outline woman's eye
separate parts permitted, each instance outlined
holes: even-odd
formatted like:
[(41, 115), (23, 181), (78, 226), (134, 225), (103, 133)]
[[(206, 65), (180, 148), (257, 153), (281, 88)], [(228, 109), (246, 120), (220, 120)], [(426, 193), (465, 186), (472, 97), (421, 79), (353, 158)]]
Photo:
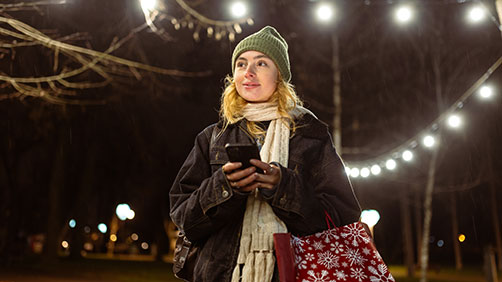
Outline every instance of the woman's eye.
[(242, 62), (238, 62), (236, 65), (238, 68), (243, 67), (246, 65)]
[(267, 66), (267, 63), (263, 61), (259, 61), (261, 62), (258, 62), (258, 66)]

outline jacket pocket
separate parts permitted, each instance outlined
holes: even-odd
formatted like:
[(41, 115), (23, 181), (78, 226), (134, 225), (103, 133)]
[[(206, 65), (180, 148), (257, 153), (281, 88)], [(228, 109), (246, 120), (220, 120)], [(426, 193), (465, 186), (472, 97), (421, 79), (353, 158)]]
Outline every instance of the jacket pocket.
[(210, 155), (209, 154), (210, 159), (211, 171), (213, 173), (218, 170), (221, 166), (228, 162), (228, 157), (224, 148), (225, 147), (218, 146), (214, 146), (216, 147), (211, 148)]

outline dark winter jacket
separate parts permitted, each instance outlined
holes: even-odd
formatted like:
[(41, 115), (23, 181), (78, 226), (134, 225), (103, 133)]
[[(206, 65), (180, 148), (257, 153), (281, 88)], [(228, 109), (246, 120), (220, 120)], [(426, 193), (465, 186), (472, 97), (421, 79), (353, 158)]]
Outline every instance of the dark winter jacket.
[[(175, 224), (183, 229), (188, 239), (199, 247), (193, 281), (230, 281), (236, 262), (239, 248), (240, 234), (248, 193), (242, 193), (232, 189), (225, 177), (221, 168), (228, 160), (224, 147), (225, 143), (251, 143), (255, 142), (246, 129), (246, 122), (244, 120), (229, 127), (217, 137), (210, 152), (209, 147), (213, 129), (221, 131), (221, 123), (211, 125), (197, 135), (193, 148), (179, 172), (170, 191), (170, 215)], [(325, 210), (330, 214), (336, 225), (343, 225), (358, 221), (360, 213), (360, 207), (347, 176), (341, 160), (335, 150), (326, 125), (310, 114), (306, 114), (296, 121), (297, 129), (290, 141), (288, 167), (281, 167), (281, 179), (274, 194), (269, 197), (262, 195), (271, 206), (275, 214), (284, 222), (291, 233), (300, 236), (311, 234), (327, 229), (324, 212)]]

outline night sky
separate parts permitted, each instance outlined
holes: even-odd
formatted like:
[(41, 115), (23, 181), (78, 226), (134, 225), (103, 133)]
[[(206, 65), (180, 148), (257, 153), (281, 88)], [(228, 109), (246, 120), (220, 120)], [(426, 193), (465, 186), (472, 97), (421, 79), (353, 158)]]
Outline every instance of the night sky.
[[(199, 74), (194, 77), (167, 75), (101, 62), (110, 80), (105, 86), (85, 89), (68, 89), (55, 95), (67, 102), (56, 102), (40, 97), (23, 95), (8, 81), (0, 81), (0, 245), (0, 252), (12, 256), (22, 256), (26, 239), (30, 234), (47, 233), (52, 215), (61, 230), (72, 217), (79, 223), (73, 233), (81, 232), (86, 225), (96, 232), (98, 223), (109, 223), (117, 204), (127, 202), (136, 213), (134, 220), (126, 222), (122, 233), (137, 232), (144, 241), (157, 243), (167, 253), (163, 220), (168, 218), (168, 192), (177, 172), (192, 146), (197, 133), (218, 120), (219, 101), (224, 77), (231, 72), (230, 61), (235, 42), (208, 38), (203, 28), (198, 42), (193, 39), (194, 30), (187, 26), (175, 29), (170, 17), (182, 19), (186, 12), (174, 1), (164, 1), (166, 17), (154, 21), (161, 33), (146, 28), (134, 34), (111, 55), (153, 66)], [(383, 0), (336, 0), (335, 22), (321, 24), (315, 20), (314, 9), (318, 0), (273, 1), (248, 1), (254, 25), (241, 24), (242, 34), (236, 34), (236, 42), (267, 25), (274, 25), (288, 42), (292, 71), (292, 81), (305, 105), (332, 128), (334, 110), (333, 103), (332, 36), (338, 37), (341, 73), (342, 119), (342, 158), (349, 164), (365, 164), (365, 160), (378, 159), (426, 129), (482, 76), (502, 56), (502, 38), (493, 1), (482, 1), (494, 17), (473, 25), (466, 21), (467, 10), (475, 1), (431, 0), (410, 2), (415, 5), (414, 19), (406, 25), (397, 25), (392, 15), (399, 1)], [(502, 71), (496, 68), (486, 82), (493, 86), (495, 94), (490, 100), (482, 101), (475, 94), (466, 100), (459, 112), (464, 119), (461, 129), (451, 130), (439, 124), (442, 133), (436, 175), (431, 236), (431, 260), (453, 264), (450, 204), (452, 196), (456, 199), (460, 232), (468, 237), (462, 248), (465, 261), (480, 261), (483, 246), (495, 243), (491, 216), (490, 185), (496, 186), (498, 204), (502, 202), (500, 146), (502, 139), (501, 93), (502, 87)], [(42, 5), (36, 10), (0, 10), (0, 16), (21, 21), (54, 39), (77, 34), (63, 42), (102, 52), (146, 21), (138, 0), (66, 0), (65, 4)], [(405, 164), (399, 160), (397, 170), (366, 178), (353, 178), (352, 182), (363, 209), (373, 208), (380, 211), (381, 219), (375, 229), (375, 241), (386, 261), (402, 264), (401, 192), (409, 199), (413, 231), (416, 206), (421, 207), (431, 152), (419, 144), (412, 162)], [(55, 69), (55, 50), (41, 45), (14, 47), (1, 46), (0, 51), (0, 75), (12, 77), (44, 77), (80, 67), (81, 63), (60, 50)], [(227, 11), (230, 1), (185, 1), (209, 19), (231, 20)], [(97, 72), (89, 70), (67, 80), (73, 82), (98, 82), (104, 79)], [(12, 43), (15, 38), (1, 33), (0, 44)], [(52, 89), (48, 83), (27, 84), (33, 88)], [(14, 31), (12, 27), (2, 21), (0, 27)], [(445, 246), (437, 247), (437, 240), (444, 240)], [(502, 216), (498, 206), (499, 222)]]

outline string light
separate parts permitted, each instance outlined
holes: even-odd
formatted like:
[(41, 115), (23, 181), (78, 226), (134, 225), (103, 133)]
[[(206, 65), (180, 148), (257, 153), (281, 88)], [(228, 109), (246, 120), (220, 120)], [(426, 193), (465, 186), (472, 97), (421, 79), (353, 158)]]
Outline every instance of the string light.
[(475, 6), (471, 8), (468, 14), (468, 17), (470, 21), (475, 23), (478, 22), (482, 21), (485, 17), (485, 10), (480, 6)]
[(493, 94), (493, 91), (492, 87), (488, 86), (482, 86), (479, 91), (479, 94), (481, 98), (486, 99), (491, 98)]
[(365, 178), (369, 176), (370, 174), (370, 169), (369, 169), (366, 167), (365, 167), (361, 169), (360, 172), (361, 177)]
[(435, 140), (433, 136), (429, 135), (428, 135), (423, 138), (423, 142), (424, 146), (430, 148), (434, 146), (435, 142)]
[(239, 18), (244, 16), (247, 12), (247, 8), (244, 3), (240, 2), (235, 2), (231, 4), (230, 9), (231, 13), (234, 18)]
[(412, 17), (412, 12), (410, 7), (406, 6), (402, 6), (397, 9), (395, 13), (396, 20), (401, 23), (406, 23), (410, 21)]
[(395, 169), (397, 165), (396, 161), (392, 159), (388, 159), (385, 164), (385, 165), (388, 170), (393, 170)]
[(408, 161), (408, 162), (412, 160), (413, 158), (413, 153), (409, 150), (405, 150), (402, 154), (402, 156), (403, 160)]
[(371, 173), (374, 175), (379, 175), (381, 172), (381, 167), (378, 165), (376, 164), (372, 166), (371, 169)]
[(316, 15), (319, 20), (325, 22), (330, 21), (333, 16), (334, 13), (332, 5), (325, 3), (320, 3), (316, 10)]
[(453, 128), (457, 128), (460, 127), (461, 123), (461, 120), (459, 116), (454, 114), (448, 118), (448, 125)]
[(357, 178), (358, 177), (360, 173), (359, 169), (354, 167), (355, 168), (351, 168), (351, 171), (350, 176), (354, 178)]

